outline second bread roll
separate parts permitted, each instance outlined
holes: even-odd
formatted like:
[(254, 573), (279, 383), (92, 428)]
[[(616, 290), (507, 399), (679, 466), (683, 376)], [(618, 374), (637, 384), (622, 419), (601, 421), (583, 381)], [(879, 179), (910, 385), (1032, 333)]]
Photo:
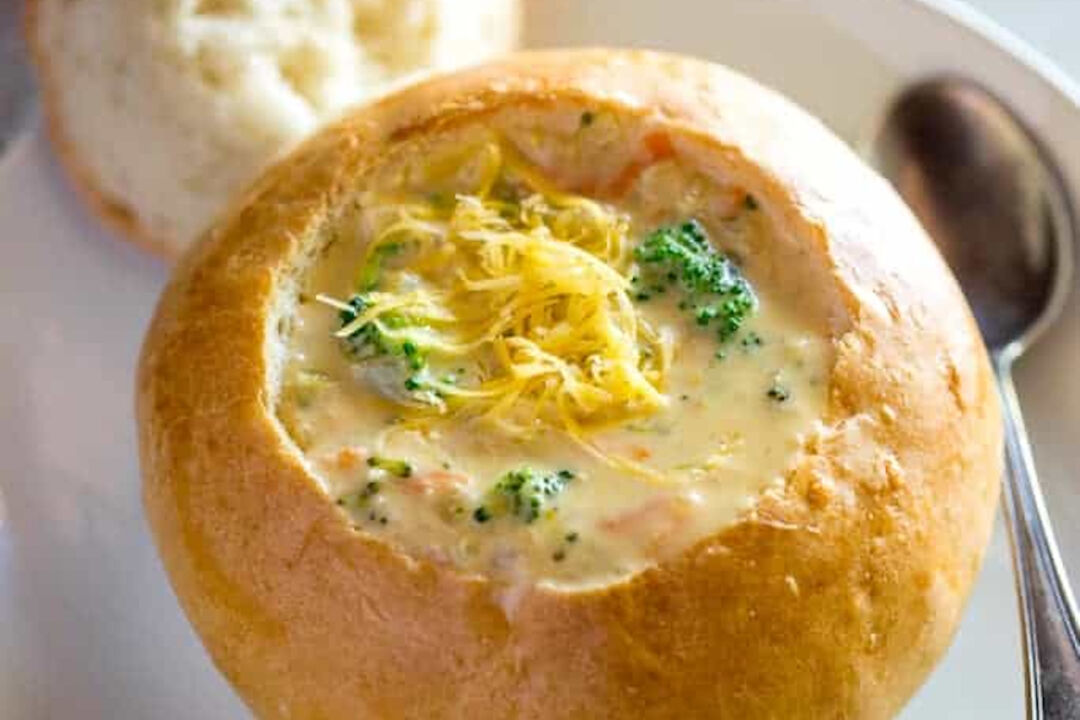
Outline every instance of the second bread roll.
[(419, 71), (463, 66), (514, 47), (518, 32), (518, 0), (165, 0), (159, 3), (142, 0), (30, 0), (27, 27), (43, 87), (46, 114), (60, 154), (89, 204), (113, 226), (168, 255), (177, 255), (271, 159), (341, 110)]

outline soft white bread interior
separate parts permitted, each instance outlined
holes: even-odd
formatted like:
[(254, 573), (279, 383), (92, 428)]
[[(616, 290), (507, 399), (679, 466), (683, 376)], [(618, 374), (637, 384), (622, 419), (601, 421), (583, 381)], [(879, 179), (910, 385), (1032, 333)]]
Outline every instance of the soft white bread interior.
[(518, 36), (518, 0), (58, 0), (30, 0), (28, 30), (44, 89), (46, 112), (58, 150), (90, 204), (116, 227), (171, 256), (181, 251), (272, 158), (344, 108), (416, 72), (465, 65), (513, 48)]

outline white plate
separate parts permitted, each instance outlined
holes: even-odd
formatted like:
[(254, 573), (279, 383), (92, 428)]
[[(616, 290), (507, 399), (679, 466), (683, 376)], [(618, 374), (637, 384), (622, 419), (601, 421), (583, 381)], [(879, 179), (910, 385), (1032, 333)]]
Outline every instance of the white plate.
[[(0, 165), (0, 519), (0, 577), (0, 715), (4, 718), (244, 718), (244, 708), (211, 666), (170, 593), (141, 517), (132, 415), (132, 375), (140, 339), (167, 271), (161, 264), (102, 232), (76, 202), (38, 129), (18, 139)], [(531, 44), (592, 44), (654, 46), (701, 55), (731, 64), (791, 95), (855, 143), (871, 126), (876, 110), (904, 79), (938, 69), (958, 70), (978, 78), (1016, 105), (1064, 164), (1066, 176), (1080, 189), (1080, 113), (1071, 87), (1057, 73), (993, 27), (950, 3), (942, 11), (911, 0), (539, 0), (531, 10)], [(1017, 622), (1007, 550), (997, 534), (965, 620), (950, 654), (906, 712), (904, 718), (1018, 718), (1022, 711)], [(1080, 491), (1076, 442), (1080, 435), (1080, 298), (1074, 294), (1065, 320), (1017, 369), (1039, 463), (1073, 574), (1080, 578)]]

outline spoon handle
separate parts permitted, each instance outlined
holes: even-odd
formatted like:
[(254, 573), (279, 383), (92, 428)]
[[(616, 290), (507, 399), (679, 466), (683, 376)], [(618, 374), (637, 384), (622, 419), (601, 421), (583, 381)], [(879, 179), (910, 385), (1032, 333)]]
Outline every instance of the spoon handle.
[(1027, 435), (1011, 375), (1011, 357), (995, 357), (995, 363), (1005, 422), (1006, 478), (1004, 504), (1009, 527), (1021, 614), (1027, 684), (1027, 717), (1031, 720), (1074, 720), (1080, 717), (1080, 627), (1075, 603), (1049, 522), (1033, 461)]

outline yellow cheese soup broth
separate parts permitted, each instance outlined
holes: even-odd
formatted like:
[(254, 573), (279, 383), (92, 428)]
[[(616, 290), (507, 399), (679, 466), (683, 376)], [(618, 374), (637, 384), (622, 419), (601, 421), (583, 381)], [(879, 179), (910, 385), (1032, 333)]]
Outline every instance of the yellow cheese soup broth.
[[(555, 401), (539, 405), (556, 383), (540, 384), (533, 400), (469, 397), (503, 367), (492, 343), (476, 343), (471, 351), (448, 356), (426, 346), (452, 338), (464, 343), (468, 333), (447, 325), (471, 312), (466, 302), (454, 312), (404, 305), (426, 323), (410, 347), (399, 338), (365, 346), (359, 357), (339, 335), (346, 321), (374, 311), (347, 305), (371, 275), (372, 243), (398, 215), (389, 206), (412, 206), (418, 226), (399, 231), (402, 238), (431, 231), (424, 223), (443, 223), (454, 205), (474, 199), (390, 188), (368, 195), (360, 210), (334, 230), (335, 240), (307, 277), (292, 327), (278, 414), (315, 473), (358, 531), (382, 537), (408, 553), (497, 578), (542, 580), (575, 585), (606, 582), (647, 567), (722, 529), (783, 475), (825, 408), (831, 354), (821, 323), (803, 316), (799, 302), (747, 259), (742, 270), (757, 302), (740, 327), (723, 335), (716, 323), (699, 317), (701, 298), (688, 293), (677, 266), (649, 264), (639, 247), (661, 227), (676, 232), (692, 217), (720, 252), (759, 246), (753, 236), (771, 231), (767, 212), (747, 192), (721, 184), (671, 158), (640, 167), (614, 200), (588, 201), (603, 209), (625, 248), (588, 249), (593, 262), (600, 258), (626, 283), (618, 302), (629, 301), (634, 318), (633, 355), (643, 385), (637, 395), (608, 397), (623, 384), (597, 387), (598, 410), (563, 421)], [(382, 294), (427, 301), (464, 279), (449, 277), (460, 257), (435, 240), (422, 243), (420, 251), (397, 247), (378, 258)], [(554, 189), (538, 170), (532, 167), (507, 181), (507, 170), (481, 181), (488, 198), (510, 215), (529, 202), (558, 207), (577, 198)], [(555, 331), (521, 324), (540, 344)], [(550, 362), (578, 362), (587, 377), (590, 361), (565, 357)], [(384, 315), (411, 328), (418, 318)]]

